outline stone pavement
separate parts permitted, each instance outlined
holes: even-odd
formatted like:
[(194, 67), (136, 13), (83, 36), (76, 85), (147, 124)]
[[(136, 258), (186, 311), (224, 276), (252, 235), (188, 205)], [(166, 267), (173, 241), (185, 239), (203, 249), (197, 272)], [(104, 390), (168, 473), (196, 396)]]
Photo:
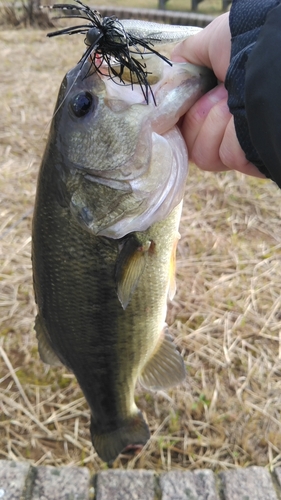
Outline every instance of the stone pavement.
[(248, 468), (231, 470), (215, 474), (211, 470), (179, 471), (175, 470), (166, 473), (156, 474), (152, 471), (142, 470), (125, 471), (117, 469), (104, 471), (92, 476), (86, 467), (58, 467), (44, 466), (34, 467), (25, 462), (17, 462), (0, 460), (0, 500), (7, 500), (281, 500), (281, 468), (277, 467), (272, 474), (262, 467), (253, 466)]

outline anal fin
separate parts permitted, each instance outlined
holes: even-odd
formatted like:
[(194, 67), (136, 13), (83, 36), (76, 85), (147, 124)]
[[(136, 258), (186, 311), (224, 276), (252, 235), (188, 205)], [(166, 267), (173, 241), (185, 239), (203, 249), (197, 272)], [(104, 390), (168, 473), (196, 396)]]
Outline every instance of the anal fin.
[(41, 360), (45, 363), (54, 366), (62, 366), (62, 364), (58, 357), (51, 346), (48, 337), (48, 333), (47, 333), (43, 318), (39, 314), (36, 316), (35, 325), (36, 337), (38, 341), (38, 349)]
[(140, 377), (140, 382), (145, 388), (154, 390), (165, 389), (179, 384), (184, 380), (186, 373), (183, 359), (181, 355), (177, 350), (167, 328), (162, 336), (161, 336), (159, 342), (152, 356), (146, 364)]

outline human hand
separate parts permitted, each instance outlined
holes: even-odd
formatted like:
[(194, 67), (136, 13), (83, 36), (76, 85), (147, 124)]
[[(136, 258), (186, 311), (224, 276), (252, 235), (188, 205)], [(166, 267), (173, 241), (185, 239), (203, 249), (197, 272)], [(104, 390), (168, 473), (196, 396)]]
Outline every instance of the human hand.
[(234, 169), (249, 175), (264, 178), (257, 168), (247, 160), (245, 154), (240, 145), (236, 135), (233, 117), (229, 110), (227, 103), (228, 93), (224, 86), (225, 79), (230, 60), (231, 40), (229, 25), (229, 12), (218, 17), (203, 30), (197, 34), (188, 38), (176, 46), (172, 55), (173, 61), (188, 61), (194, 64), (206, 66), (213, 70), (217, 78), (221, 83), (196, 102), (185, 115), (181, 123), (181, 131), (186, 142), (190, 158), (197, 166), (203, 170), (216, 172)]

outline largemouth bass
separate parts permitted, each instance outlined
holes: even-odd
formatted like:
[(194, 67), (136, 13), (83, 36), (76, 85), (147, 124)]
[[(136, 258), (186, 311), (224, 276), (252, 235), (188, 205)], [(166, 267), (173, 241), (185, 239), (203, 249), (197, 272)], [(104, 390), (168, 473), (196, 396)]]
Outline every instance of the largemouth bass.
[[(39, 175), (33, 223), (33, 247), (32, 252), (35, 295), (38, 309), (35, 326), (40, 356), (44, 362), (55, 365), (63, 364), (75, 374), (91, 410), (91, 438), (98, 455), (106, 462), (111, 462), (126, 448), (145, 444), (150, 436), (148, 426), (134, 401), (134, 391), (138, 379), (148, 389), (166, 388), (180, 383), (185, 377), (184, 363), (169, 334), (165, 322), (168, 294), (171, 298), (175, 291), (175, 257), (184, 188), (187, 172), (187, 154), (185, 144), (176, 125), (179, 118), (197, 99), (213, 85), (213, 78), (206, 69), (183, 63), (169, 65), (154, 54), (144, 55), (150, 85), (154, 95), (146, 104), (140, 85), (118, 85), (104, 74), (93, 69), (89, 60), (71, 69), (62, 82), (46, 148)], [(194, 28), (170, 27), (153, 23), (125, 21), (126, 31), (153, 36), (158, 50), (169, 57), (174, 44), (194, 32)]]

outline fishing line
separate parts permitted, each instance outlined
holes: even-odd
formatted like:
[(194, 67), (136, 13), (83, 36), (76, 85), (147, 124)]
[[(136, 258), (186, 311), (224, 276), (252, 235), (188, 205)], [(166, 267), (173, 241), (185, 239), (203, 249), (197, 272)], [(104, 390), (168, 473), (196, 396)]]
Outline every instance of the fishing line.
[(74, 80), (70, 86), (64, 97), (59, 105), (55, 110), (52, 115), (50, 119), (45, 126), (41, 136), (42, 139), (45, 132), (46, 133), (49, 129), (50, 126), (53, 119), (61, 108), (68, 96), (78, 79), (81, 73), (83, 68), (81, 67), (78, 72)]

